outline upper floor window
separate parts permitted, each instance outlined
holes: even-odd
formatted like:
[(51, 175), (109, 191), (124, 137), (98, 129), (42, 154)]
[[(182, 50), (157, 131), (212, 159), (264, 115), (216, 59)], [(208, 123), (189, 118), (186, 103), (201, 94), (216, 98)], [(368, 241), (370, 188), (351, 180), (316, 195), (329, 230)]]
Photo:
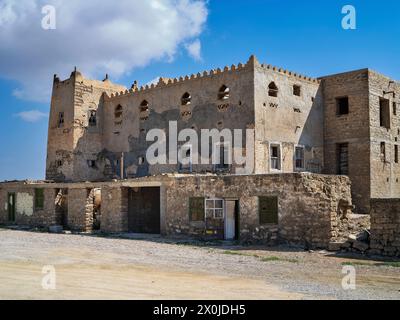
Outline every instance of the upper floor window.
[(144, 100), (143, 100), (140, 105), (139, 109), (140, 113), (140, 119), (143, 120), (147, 120), (149, 117), (149, 105), (148, 101)]
[(388, 99), (380, 98), (380, 109), (379, 107), (380, 115), (380, 126), (385, 128), (390, 129), (390, 103)]
[(393, 102), (393, 115), (397, 115), (397, 106), (396, 102)]
[(93, 110), (91, 112), (90, 110), (89, 117), (89, 125), (90, 127), (94, 127), (97, 126), (97, 112)]
[(219, 91), (218, 98), (221, 100), (225, 100), (229, 99), (230, 95), (230, 90), (227, 86), (223, 85), (220, 89)]
[(192, 98), (190, 94), (191, 93), (186, 92), (182, 97), (181, 100), (181, 104), (184, 105), (189, 105), (191, 104), (191, 100)]
[(115, 120), (115, 124), (118, 125), (122, 124), (123, 107), (120, 105), (118, 105), (115, 109), (114, 114)]
[(293, 85), (293, 95), (297, 96), (301, 96), (301, 86), (299, 85)]
[(278, 90), (279, 92), (277, 85), (276, 86), (275, 82), (271, 82), (268, 87), (268, 95), (272, 97), (277, 97), (278, 95)]
[(304, 170), (305, 167), (304, 162), (304, 156), (305, 152), (304, 151), (304, 147), (302, 146), (296, 146), (295, 149), (295, 169), (298, 170)]
[(274, 170), (281, 170), (281, 149), (279, 144), (272, 144), (270, 148), (270, 155), (271, 169)]
[(120, 105), (119, 105), (115, 108), (115, 112), (114, 115), (116, 119), (121, 118), (123, 113), (123, 107)]
[(336, 104), (337, 112), (336, 110), (337, 115), (344, 115), (349, 114), (349, 101), (348, 97), (338, 97), (340, 98), (336, 98)]
[(59, 128), (63, 127), (65, 121), (64, 116), (64, 112), (59, 112), (58, 119), (58, 126)]

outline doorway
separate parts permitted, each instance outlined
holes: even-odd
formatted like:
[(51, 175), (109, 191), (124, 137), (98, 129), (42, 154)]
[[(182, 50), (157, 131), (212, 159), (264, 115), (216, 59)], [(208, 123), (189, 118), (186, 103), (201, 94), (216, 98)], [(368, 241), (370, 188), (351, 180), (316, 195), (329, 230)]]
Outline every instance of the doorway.
[(9, 222), (14, 223), (16, 219), (15, 218), (16, 198), (15, 193), (8, 193), (8, 206), (7, 204), (8, 210), (8, 218)]
[(129, 188), (128, 215), (128, 231), (133, 233), (156, 234), (160, 234), (160, 187), (140, 187), (136, 188)]
[(238, 240), (239, 238), (239, 201), (237, 200), (225, 200), (225, 240)]

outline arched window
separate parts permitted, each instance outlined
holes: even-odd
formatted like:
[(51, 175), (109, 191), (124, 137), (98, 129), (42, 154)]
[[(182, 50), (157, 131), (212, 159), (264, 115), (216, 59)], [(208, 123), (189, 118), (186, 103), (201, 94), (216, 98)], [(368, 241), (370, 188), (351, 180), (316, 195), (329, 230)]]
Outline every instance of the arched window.
[(95, 110), (91, 110), (93, 111), (90, 111), (89, 116), (89, 126), (91, 127), (95, 127), (97, 124), (97, 112)]
[(147, 112), (149, 109), (149, 103), (145, 100), (144, 99), (140, 105), (140, 112)]
[(268, 95), (272, 97), (277, 97), (278, 95), (278, 88), (275, 83), (276, 82), (271, 82), (268, 87), (269, 91), (268, 89)]
[(181, 100), (181, 104), (184, 105), (190, 105), (191, 103), (191, 97), (190, 93), (186, 92), (182, 97)]
[(230, 89), (225, 85), (224, 85), (220, 88), (219, 92), (218, 97), (220, 100), (225, 100), (229, 99), (230, 95)]
[(123, 107), (120, 105), (119, 105), (115, 108), (115, 112), (114, 114), (116, 119), (120, 119), (122, 117), (123, 111)]

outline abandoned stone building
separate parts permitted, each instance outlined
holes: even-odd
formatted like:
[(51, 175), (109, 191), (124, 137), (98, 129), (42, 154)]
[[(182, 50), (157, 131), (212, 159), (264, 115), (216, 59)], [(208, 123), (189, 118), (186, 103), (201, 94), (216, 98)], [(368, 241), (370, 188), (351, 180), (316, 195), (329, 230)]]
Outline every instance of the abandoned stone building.
[[(88, 80), (76, 68), (64, 82), (54, 75), (48, 134), (46, 180), (39, 182), (3, 182), (0, 188), (0, 222), (46, 226), (58, 225), (78, 231), (131, 232), (155, 233), (267, 242), (282, 240), (326, 247), (341, 236), (349, 213), (385, 215), (386, 219), (372, 218), (374, 222), (392, 226), (385, 232), (375, 225), (370, 228), (380, 230), (372, 249), (400, 254), (400, 166), (399, 162), (400, 112), (400, 84), (369, 69), (358, 70), (315, 79), (259, 62), (253, 55), (248, 62), (175, 79), (160, 78), (158, 83), (139, 87), (136, 81), (131, 88), (112, 83), (107, 77), (102, 81)], [(219, 164), (187, 163), (150, 164), (145, 153), (153, 142), (147, 141), (148, 132), (156, 127), (164, 131), (166, 141), (171, 145), (170, 122), (176, 122), (177, 131), (190, 129), (198, 133), (204, 129), (239, 130), (253, 133), (241, 136), (243, 143), (238, 152), (246, 157), (250, 152), (255, 164), (237, 174), (243, 163), (226, 162), (226, 141), (211, 141), (210, 150), (218, 149), (222, 159)], [(177, 153), (183, 153), (191, 159), (195, 146), (182, 143), (177, 145)]]

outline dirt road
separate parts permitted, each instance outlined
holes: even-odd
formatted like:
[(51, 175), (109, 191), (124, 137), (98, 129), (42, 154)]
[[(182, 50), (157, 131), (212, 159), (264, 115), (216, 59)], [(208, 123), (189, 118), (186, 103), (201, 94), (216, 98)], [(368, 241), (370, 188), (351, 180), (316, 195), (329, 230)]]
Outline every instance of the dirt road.
[[(210, 247), (176, 244), (156, 238), (136, 239), (121, 239), (76, 235), (61, 235), (15, 231), (0, 229), (0, 299), (263, 299), (400, 299), (400, 263), (369, 260), (359, 260), (360, 257), (337, 257), (325, 252), (305, 252), (283, 247), (271, 248), (226, 247), (222, 246)], [(342, 290), (343, 265), (350, 265), (356, 269), (356, 290)], [(55, 271), (55, 289), (50, 288), (45, 280), (51, 274), (50, 269)]]

